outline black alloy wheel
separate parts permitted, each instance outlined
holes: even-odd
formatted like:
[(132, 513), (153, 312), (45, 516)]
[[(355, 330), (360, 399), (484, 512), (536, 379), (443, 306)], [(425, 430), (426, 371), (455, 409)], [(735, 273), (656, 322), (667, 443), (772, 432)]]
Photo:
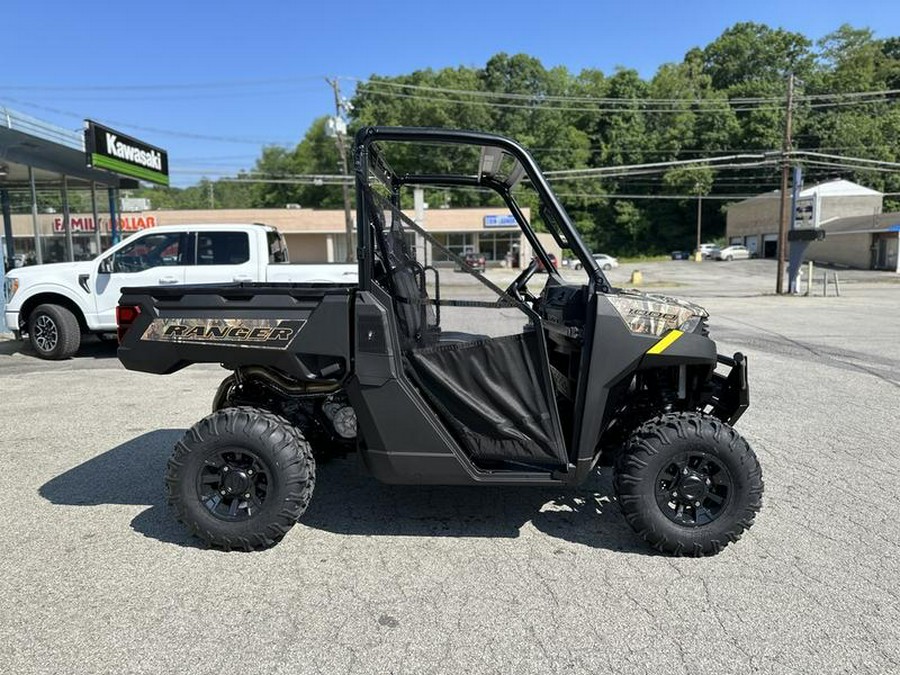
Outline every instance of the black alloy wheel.
[(199, 500), (213, 516), (226, 521), (238, 521), (247, 520), (261, 510), (265, 503), (269, 490), (269, 474), (265, 465), (255, 453), (246, 448), (222, 449), (206, 459), (197, 476), (197, 490)]
[(693, 527), (706, 525), (714, 521), (726, 510), (733, 491), (733, 482), (727, 468), (713, 456), (702, 452), (693, 453), (685, 452), (664, 466), (657, 475), (656, 488), (656, 501), (664, 515), (672, 521), (682, 526)]
[(300, 430), (283, 418), (263, 409), (242, 406), (223, 408), (199, 421), (178, 442), (168, 464), (166, 479), (168, 502), (176, 517), (190, 532), (213, 546), (225, 549), (254, 550), (270, 547), (281, 540), (307, 508), (315, 485), (315, 461), (310, 447)]
[(761, 507), (764, 485), (758, 460), (746, 440), (729, 425), (712, 416), (695, 412), (666, 413), (649, 420), (632, 433), (617, 461), (614, 484), (617, 499), (627, 521), (637, 533), (657, 550), (674, 555), (704, 556), (717, 553), (730, 543), (737, 541), (752, 524)]

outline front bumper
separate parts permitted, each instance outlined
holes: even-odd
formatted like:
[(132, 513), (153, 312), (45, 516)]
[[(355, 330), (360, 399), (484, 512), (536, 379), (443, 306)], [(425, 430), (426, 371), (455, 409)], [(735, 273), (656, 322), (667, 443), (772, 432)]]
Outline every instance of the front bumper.
[(734, 425), (747, 409), (749, 405), (749, 389), (747, 359), (740, 351), (731, 356), (717, 355), (717, 363), (731, 367), (727, 375), (714, 372), (712, 378), (712, 389), (708, 404), (711, 408), (710, 413), (730, 425)]
[(13, 332), (18, 338), (19, 330), (19, 314), (18, 310), (12, 311), (7, 310), (4, 313), (5, 324), (8, 331)]

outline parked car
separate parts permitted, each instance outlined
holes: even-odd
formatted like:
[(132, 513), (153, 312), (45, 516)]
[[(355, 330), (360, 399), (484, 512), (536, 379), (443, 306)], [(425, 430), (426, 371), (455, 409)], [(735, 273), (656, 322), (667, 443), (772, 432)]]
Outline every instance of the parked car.
[(719, 248), (716, 244), (712, 243), (704, 243), (700, 245), (698, 250), (701, 254), (704, 259), (710, 258), (713, 252)]
[(38, 357), (49, 359), (63, 359), (74, 355), (79, 349), (83, 332), (99, 334), (116, 333), (116, 308), (123, 287), (252, 282), (306, 282), (357, 283), (356, 264), (288, 264), (288, 252), (282, 236), (274, 227), (258, 224), (204, 224), (154, 227), (134, 234), (92, 260), (38, 265), (10, 270), (6, 276), (7, 305), (5, 312), (6, 322), (18, 340), (27, 335)]
[(742, 245), (734, 245), (719, 249), (715, 249), (710, 256), (717, 260), (731, 261), (737, 259), (750, 259), (750, 253), (748, 248)]
[(687, 260), (691, 257), (689, 251), (679, 250), (675, 250), (670, 253), (671, 259), (674, 260)]
[[(619, 266), (619, 263), (617, 259), (608, 255), (600, 253), (593, 254), (593, 256), (602, 270), (607, 271)], [(581, 269), (582, 267), (581, 262), (576, 262), (575, 269)]]
[[(486, 269), (486, 259), (484, 255), (480, 253), (468, 252), (463, 257), (467, 266), (477, 271), (484, 272)], [(459, 271), (465, 271), (465, 269), (460, 266)]]

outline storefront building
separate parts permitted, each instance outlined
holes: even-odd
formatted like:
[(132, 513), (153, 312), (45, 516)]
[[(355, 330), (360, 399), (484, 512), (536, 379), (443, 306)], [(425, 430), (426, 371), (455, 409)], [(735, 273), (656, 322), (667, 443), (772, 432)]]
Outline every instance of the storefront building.
[[(823, 263), (842, 265), (855, 268), (900, 271), (898, 260), (898, 243), (900, 236), (900, 213), (882, 213), (883, 193), (846, 180), (834, 180), (814, 185), (801, 191), (796, 205), (794, 227), (819, 229), (825, 232), (825, 239), (810, 243), (805, 255), (807, 259)], [(745, 245), (755, 257), (777, 258), (780, 211), (780, 191), (773, 191), (730, 205), (727, 210), (726, 223), (727, 243)]]
[[(284, 234), (292, 262), (344, 262), (347, 258), (344, 211), (340, 210), (290, 209), (153, 210), (123, 213), (117, 216), (118, 227), (123, 236), (142, 229), (161, 225), (215, 223), (262, 223), (275, 226)], [(489, 266), (504, 266), (514, 257), (528, 260), (532, 257), (531, 247), (510, 214), (501, 208), (425, 209), (419, 223), (439, 243), (455, 254), (478, 253), (484, 256)], [(56, 213), (37, 214), (37, 226), (44, 253), (44, 262), (65, 261), (66, 239), (63, 215)], [(70, 230), (76, 259), (89, 259), (97, 254), (97, 224), (91, 214), (73, 213), (69, 215)], [(12, 214), (12, 228), (16, 250), (30, 263), (34, 262), (35, 240), (31, 215)], [(426, 263), (438, 265), (453, 264), (439, 248), (430, 245), (423, 248)], [(99, 216), (100, 243), (104, 249), (110, 244), (110, 221), (108, 216)], [(562, 254), (550, 235), (539, 235), (543, 245), (559, 259)], [(529, 209), (523, 209), (525, 216), (530, 218)]]

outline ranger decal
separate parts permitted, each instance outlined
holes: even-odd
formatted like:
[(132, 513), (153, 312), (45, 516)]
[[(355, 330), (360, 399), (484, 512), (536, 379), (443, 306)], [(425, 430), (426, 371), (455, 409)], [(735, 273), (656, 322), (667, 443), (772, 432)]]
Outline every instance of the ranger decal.
[(305, 324), (306, 320), (250, 319), (206, 319), (184, 318), (157, 318), (152, 321), (142, 336), (141, 340), (177, 343), (188, 343), (273, 349), (285, 350)]

